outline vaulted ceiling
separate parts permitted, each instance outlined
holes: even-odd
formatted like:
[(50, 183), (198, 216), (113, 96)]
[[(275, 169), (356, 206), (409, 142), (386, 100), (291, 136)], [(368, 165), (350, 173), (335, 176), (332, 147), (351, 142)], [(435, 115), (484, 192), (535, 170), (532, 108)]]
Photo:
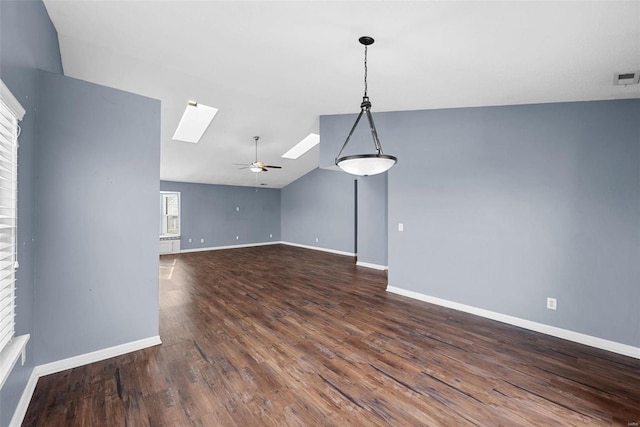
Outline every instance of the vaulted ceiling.
[[(640, 70), (640, 2), (545, 2), (295, 1), (69, 1), (45, 0), (45, 5), (58, 32), (64, 71), (69, 76), (162, 100), (161, 180), (252, 186), (259, 182), (278, 189), (318, 166), (318, 146), (295, 161), (279, 157), (311, 132), (318, 132), (319, 115), (358, 112), (363, 90), (363, 49), (357, 38), (368, 34), (377, 40), (368, 50), (369, 88), (373, 112), (628, 98), (640, 98), (640, 86), (613, 86), (613, 73)], [(175, 141), (171, 138), (189, 99), (221, 109), (199, 144)], [(253, 135), (260, 135), (258, 158), (266, 163), (282, 165), (283, 169), (256, 174), (231, 164), (254, 161)]]

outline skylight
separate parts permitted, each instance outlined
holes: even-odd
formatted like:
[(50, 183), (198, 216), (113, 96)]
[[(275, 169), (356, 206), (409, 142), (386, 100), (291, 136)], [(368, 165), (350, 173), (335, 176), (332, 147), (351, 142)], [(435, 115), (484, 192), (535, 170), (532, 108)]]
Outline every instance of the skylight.
[(280, 157), (290, 159), (297, 159), (319, 143), (320, 139), (319, 134), (311, 133), (297, 144), (284, 154)]
[(218, 109), (194, 102), (190, 100), (173, 136), (174, 141), (175, 140), (194, 143), (198, 143), (204, 133), (218, 111)]

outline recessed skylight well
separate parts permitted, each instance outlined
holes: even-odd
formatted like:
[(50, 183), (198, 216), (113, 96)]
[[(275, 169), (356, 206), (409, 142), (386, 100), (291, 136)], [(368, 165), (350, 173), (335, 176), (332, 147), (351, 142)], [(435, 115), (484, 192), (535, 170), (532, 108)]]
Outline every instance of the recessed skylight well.
[(198, 143), (204, 133), (218, 111), (218, 109), (198, 103), (190, 100), (173, 136), (174, 141), (175, 140), (194, 143)]
[(284, 154), (280, 157), (290, 159), (297, 159), (319, 143), (320, 139), (319, 134), (311, 133), (297, 144)]

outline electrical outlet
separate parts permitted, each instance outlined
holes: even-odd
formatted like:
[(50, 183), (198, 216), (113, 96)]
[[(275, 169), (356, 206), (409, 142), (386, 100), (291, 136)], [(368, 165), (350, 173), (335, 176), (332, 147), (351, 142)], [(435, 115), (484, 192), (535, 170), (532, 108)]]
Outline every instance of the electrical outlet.
[(399, 223), (398, 226), (398, 231), (402, 232), (404, 229), (403, 223)]
[(241, 209), (238, 207), (236, 207), (236, 211), (239, 211)]
[(236, 236), (236, 240), (239, 240), (239, 236)]
[(315, 240), (315, 242), (319, 242), (319, 238), (316, 237)]
[(556, 310), (557, 308), (557, 302), (556, 298), (547, 297), (547, 308), (551, 310)]
[(190, 244), (192, 242), (192, 238), (189, 238), (188, 241)]
[(204, 243), (205, 241), (204, 237), (203, 239), (202, 237), (200, 240), (201, 243)]
[(271, 233), (270, 236), (271, 239), (273, 237)]

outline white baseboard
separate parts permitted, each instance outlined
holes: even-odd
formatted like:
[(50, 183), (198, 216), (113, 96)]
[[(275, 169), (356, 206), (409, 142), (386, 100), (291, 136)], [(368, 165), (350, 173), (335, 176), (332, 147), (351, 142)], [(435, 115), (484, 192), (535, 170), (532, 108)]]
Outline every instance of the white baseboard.
[(392, 286), (388, 286), (387, 291), (393, 293), (437, 305), (446, 307), (476, 315), (545, 334), (600, 349), (620, 354), (638, 359), (640, 359), (640, 348), (564, 329), (499, 313), (475, 307), (430, 296), (416, 292)]
[(320, 247), (301, 244), (283, 241), (280, 242), (280, 244), (314, 250), (332, 253), (335, 254), (349, 256), (356, 256), (356, 254), (352, 252), (349, 252), (332, 249), (324, 248)]
[(34, 369), (39, 377), (55, 373), (93, 363), (135, 351), (161, 344), (160, 336), (151, 337), (119, 345), (84, 354), (37, 366)]
[(181, 250), (180, 253), (189, 253), (207, 251), (222, 250), (229, 249), (242, 248), (262, 246), (269, 245), (279, 244), (283, 242), (277, 241), (271, 241), (269, 242), (264, 242), (244, 244), (232, 245), (221, 246), (200, 248), (186, 249)]
[[(210, 247), (189, 249), (184, 249), (179, 252), (182, 253), (191, 253), (196, 252), (220, 250), (242, 248), (262, 246), (280, 244), (298, 247), (332, 253), (340, 255), (355, 256), (355, 253), (331, 249), (283, 241), (271, 241), (269, 242), (265, 242), (245, 244)], [(376, 268), (375, 266), (370, 268)]]
[(27, 411), (30, 402), (36, 387), (39, 377), (33, 369), (23, 392), (16, 408), (13, 416), (9, 424), (9, 427), (19, 427), (21, 426)]
[(358, 266), (367, 267), (365, 268), (370, 268), (378, 270), (388, 270), (388, 266), (386, 266), (370, 263), (359, 261), (357, 261), (356, 264)]
[(161, 344), (160, 336), (154, 336), (143, 339), (72, 357), (41, 365), (35, 366), (33, 370), (17, 406), (11, 421), (8, 427), (18, 427), (22, 424), (39, 378), (43, 376), (101, 361), (135, 351)]

